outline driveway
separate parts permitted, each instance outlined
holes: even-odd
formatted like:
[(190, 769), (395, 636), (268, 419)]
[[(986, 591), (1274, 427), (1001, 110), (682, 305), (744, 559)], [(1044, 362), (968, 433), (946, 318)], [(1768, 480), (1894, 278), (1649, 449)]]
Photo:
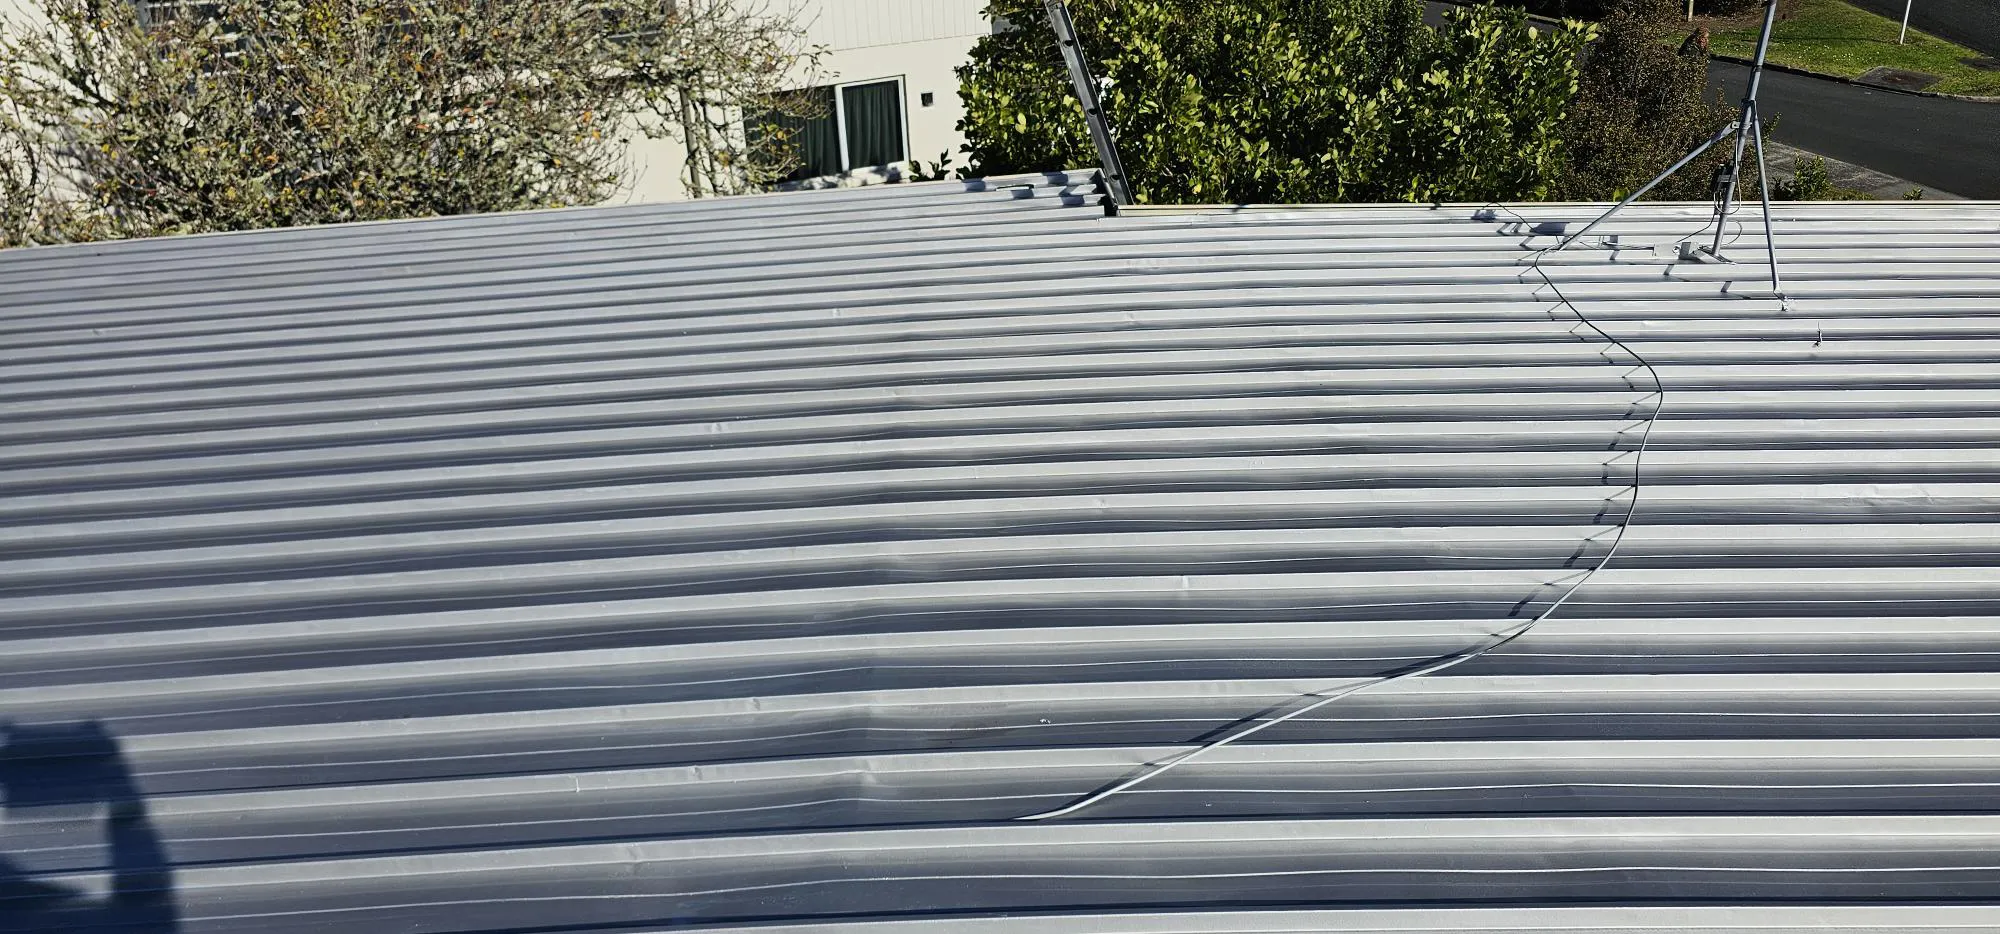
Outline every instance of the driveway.
[[(1772, 135), (1781, 142), (1970, 198), (2000, 200), (2000, 104), (1918, 97), (1767, 70), (1760, 98), (1767, 123), (1775, 123)], [(1710, 84), (1722, 88), (1731, 102), (1740, 100), (1749, 68), (1717, 60), (1710, 65)]]
[[(1995, 0), (1912, 0), (1910, 26), (1975, 50), (1985, 55), (2000, 58), (2000, 3)], [(1904, 0), (1848, 0), (1858, 6), (1900, 22), (1904, 9)]]

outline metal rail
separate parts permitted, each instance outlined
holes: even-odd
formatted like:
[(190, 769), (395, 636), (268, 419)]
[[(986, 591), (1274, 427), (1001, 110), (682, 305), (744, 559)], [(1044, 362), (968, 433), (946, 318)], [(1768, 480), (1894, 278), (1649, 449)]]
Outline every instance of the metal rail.
[(1115, 145), (1115, 141), (1101, 103), (1100, 90), (1090, 71), (1064, 0), (1045, 0), (1047, 14), (1063, 54), (1075, 91), (1083, 108), (1092, 138), (1099, 155), (1104, 185), (1115, 205), (1130, 205), (1134, 203), (1125, 171)]

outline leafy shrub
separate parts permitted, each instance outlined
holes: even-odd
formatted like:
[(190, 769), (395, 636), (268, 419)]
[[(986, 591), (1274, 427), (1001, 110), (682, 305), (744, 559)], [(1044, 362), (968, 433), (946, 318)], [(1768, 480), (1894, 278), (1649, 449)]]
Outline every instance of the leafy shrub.
[[(1607, 13), (1600, 27), (1600, 38), (1585, 55), (1581, 71), (1580, 92), (1563, 129), (1569, 163), (1560, 192), (1570, 200), (1616, 200), (1638, 188), (1732, 121), (1736, 110), (1708, 96), (1707, 53), (1695, 49), (1681, 50), (1668, 40), (1681, 26), (1673, 14), (1673, 0), (1606, 0)], [(1726, 156), (1727, 141), (1653, 190), (1649, 197), (1661, 200), (1697, 200), (1710, 195), (1713, 167)]]
[[(1071, 9), (1093, 69), (1108, 82), (1105, 101), (1137, 199), (1144, 202), (1488, 201), (1545, 198), (1557, 185), (1563, 169), (1561, 119), (1577, 87), (1577, 55), (1591, 33), (1582, 23), (1537, 33), (1520, 11), (1487, 6), (1452, 10), (1440, 30), (1423, 26), (1419, 0), (1078, 0)], [(1097, 159), (1039, 0), (992, 0), (988, 14), (1015, 27), (981, 39), (960, 74), (971, 174), (998, 174), (1094, 164)]]

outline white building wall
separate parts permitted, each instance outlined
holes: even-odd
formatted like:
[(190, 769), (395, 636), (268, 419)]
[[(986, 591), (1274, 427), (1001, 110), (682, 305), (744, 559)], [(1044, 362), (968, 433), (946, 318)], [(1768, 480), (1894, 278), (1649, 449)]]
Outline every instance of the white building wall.
[[(964, 112), (954, 69), (966, 62), (977, 39), (991, 31), (982, 13), (986, 0), (794, 0), (799, 20), (807, 25), (808, 41), (827, 50), (811, 83), (824, 84), (864, 82), (902, 77), (909, 157), (928, 166), (946, 152), (959, 167), (966, 159), (959, 149), (965, 140), (955, 127)], [(627, 190), (612, 200), (622, 202), (677, 200), (686, 196), (680, 177), (685, 158), (677, 141), (638, 138), (631, 147)], [(924, 93), (932, 94), (932, 105), (921, 104)]]
[(812, 0), (805, 5), (803, 18), (808, 24), (812, 41), (836, 50), (852, 50), (913, 43), (986, 33), (987, 25), (981, 12), (985, 0)]

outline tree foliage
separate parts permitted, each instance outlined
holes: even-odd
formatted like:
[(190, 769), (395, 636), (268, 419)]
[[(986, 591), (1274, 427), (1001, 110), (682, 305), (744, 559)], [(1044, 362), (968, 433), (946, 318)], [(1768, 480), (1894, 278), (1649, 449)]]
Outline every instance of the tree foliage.
[(752, 188), (790, 170), (783, 147), (749, 148), (736, 117), (746, 104), (764, 102), (810, 55), (791, 23), (718, 0), (244, 0), (134, 4), (128, 0), (37, 0), (32, 17), (9, 25), (0, 47), (0, 243), (133, 236), (518, 209), (597, 202), (621, 181), (627, 139), (634, 131), (674, 136), (688, 147), (688, 185), (697, 195)]
[[(1424, 26), (1420, 0), (1079, 0), (1070, 4), (1093, 69), (1109, 84), (1104, 97), (1138, 201), (1148, 202), (1480, 201), (1542, 198), (1556, 185), (1563, 165), (1558, 127), (1577, 86), (1576, 58), (1590, 31), (1576, 22), (1538, 34), (1519, 11), (1487, 7), (1453, 10), (1443, 29)], [(988, 14), (1011, 26), (982, 39), (959, 72), (972, 174), (1044, 170), (1097, 161), (1040, 0), (992, 0)]]
[[(1519, 5), (1531, 13), (1543, 16), (1596, 20), (1608, 15), (1622, 0), (1513, 0), (1513, 5)], [(1695, 0), (1694, 8), (1696, 16), (1736, 17), (1754, 14), (1763, 8), (1763, 0)], [(1788, 16), (1795, 13), (1801, 0), (1780, 0), (1780, 16)], [(1673, 0), (1673, 7), (1683, 19), (1685, 25), (1686, 0)]]
[[(1708, 94), (1708, 52), (1668, 42), (1684, 26), (1675, 14), (1675, 0), (1604, 0), (1605, 15), (1600, 28), (1601, 36), (1584, 57), (1580, 91), (1563, 128), (1570, 164), (1558, 192), (1571, 200), (1619, 199), (1642, 185), (1733, 120), (1736, 112)], [(1694, 200), (1710, 195), (1713, 166), (1726, 155), (1719, 146), (1708, 159), (1695, 160), (1648, 195), (1658, 200)]]

